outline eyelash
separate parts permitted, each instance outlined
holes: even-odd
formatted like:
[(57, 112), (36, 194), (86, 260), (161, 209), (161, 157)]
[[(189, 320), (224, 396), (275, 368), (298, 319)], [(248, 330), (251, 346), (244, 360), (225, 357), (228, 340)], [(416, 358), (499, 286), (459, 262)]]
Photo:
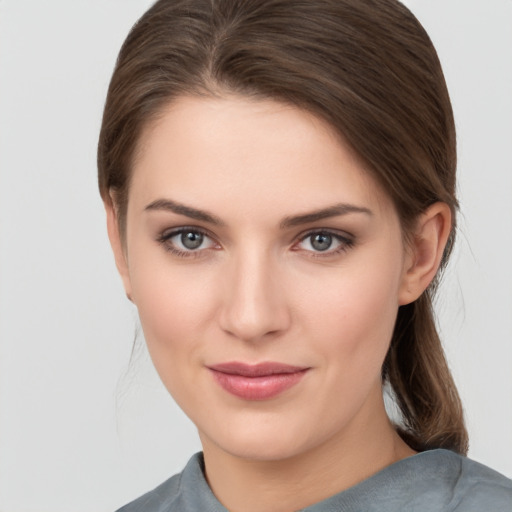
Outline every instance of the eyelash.
[(347, 251), (354, 246), (355, 242), (354, 238), (346, 234), (341, 235), (340, 233), (332, 230), (324, 229), (314, 229), (300, 235), (293, 246), (293, 250), (298, 251), (302, 249), (296, 248), (298, 245), (315, 236), (318, 235), (328, 236), (339, 243), (339, 247), (332, 249), (327, 249), (324, 251), (320, 251), (304, 250), (308, 253), (308, 257), (315, 258), (327, 258), (336, 256)]
[[(305, 250), (310, 258), (325, 258), (332, 257), (347, 251), (354, 246), (355, 242), (354, 238), (346, 234), (342, 235), (335, 231), (324, 229), (315, 229), (299, 235), (293, 245), (291, 250), (298, 251), (302, 250), (296, 246), (317, 235), (329, 236), (340, 244), (335, 250), (327, 249), (324, 251), (319, 251)], [(157, 240), (164, 248), (167, 251), (180, 258), (196, 258), (204, 255), (203, 251), (211, 248), (192, 250), (182, 250), (178, 248), (169, 241), (173, 238), (184, 233), (192, 233), (201, 235), (206, 238), (210, 239), (216, 245), (215, 250), (220, 247), (209, 233), (197, 227), (189, 227), (185, 226), (171, 231), (165, 231), (160, 234)]]
[(163, 246), (165, 250), (176, 256), (183, 258), (194, 258), (201, 257), (206, 249), (192, 250), (181, 250), (171, 243), (171, 239), (179, 235), (186, 233), (192, 233), (201, 235), (206, 238), (214, 240), (212, 236), (208, 234), (208, 232), (196, 227), (189, 227), (185, 226), (171, 231), (164, 231), (156, 240)]

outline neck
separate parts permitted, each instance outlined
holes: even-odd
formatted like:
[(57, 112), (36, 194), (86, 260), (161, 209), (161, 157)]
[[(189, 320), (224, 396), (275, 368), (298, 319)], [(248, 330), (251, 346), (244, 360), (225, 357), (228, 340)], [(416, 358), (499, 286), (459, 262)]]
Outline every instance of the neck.
[(202, 436), (207, 480), (214, 494), (230, 512), (254, 512), (264, 510), (270, 512), (287, 512), (304, 508), (327, 498), (357, 484), (395, 462), (415, 453), (400, 438), (388, 420), (381, 394), (378, 412), (372, 407), (371, 414), (364, 408), (342, 432), (309, 450), (278, 460), (254, 460), (236, 456), (227, 452)]

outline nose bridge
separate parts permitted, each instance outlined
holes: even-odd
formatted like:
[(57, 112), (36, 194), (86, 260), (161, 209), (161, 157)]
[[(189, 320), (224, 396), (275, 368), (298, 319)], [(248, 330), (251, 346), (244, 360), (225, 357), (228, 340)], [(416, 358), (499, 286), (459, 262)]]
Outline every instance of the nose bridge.
[(233, 256), (230, 262), (230, 267), (225, 277), (225, 292), (221, 317), (223, 329), (240, 339), (248, 341), (254, 341), (262, 338), (269, 334), (275, 334), (285, 329), (289, 321), (286, 302), (280, 286), (281, 277), (278, 262), (269, 253), (254, 247), (248, 247)]

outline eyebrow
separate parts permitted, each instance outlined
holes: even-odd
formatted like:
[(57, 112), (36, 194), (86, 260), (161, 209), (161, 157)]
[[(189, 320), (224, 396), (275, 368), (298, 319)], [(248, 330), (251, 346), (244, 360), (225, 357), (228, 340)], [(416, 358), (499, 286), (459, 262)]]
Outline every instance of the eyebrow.
[[(285, 229), (333, 217), (356, 213), (372, 216), (373, 212), (367, 208), (345, 203), (340, 203), (325, 208), (298, 215), (285, 217), (280, 224), (280, 229)], [(216, 216), (206, 211), (182, 204), (169, 199), (157, 199), (145, 207), (145, 211), (150, 211), (161, 210), (168, 211), (217, 226), (224, 226), (227, 224)]]
[(321, 220), (333, 217), (356, 213), (365, 214), (369, 216), (373, 216), (373, 212), (367, 208), (345, 203), (340, 203), (332, 206), (307, 213), (299, 215), (287, 217), (280, 223), (280, 228), (284, 229)]
[(209, 223), (216, 226), (225, 226), (225, 222), (216, 216), (206, 211), (198, 209), (167, 199), (159, 199), (152, 202), (145, 207), (145, 211), (163, 210), (168, 211), (200, 221)]

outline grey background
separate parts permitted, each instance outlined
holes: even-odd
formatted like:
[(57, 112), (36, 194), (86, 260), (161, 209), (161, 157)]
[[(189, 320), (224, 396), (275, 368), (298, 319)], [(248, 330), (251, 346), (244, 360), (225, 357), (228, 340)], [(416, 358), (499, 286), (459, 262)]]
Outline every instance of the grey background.
[[(178, 471), (199, 444), (193, 427), (173, 403), (157, 379), (140, 342), (136, 364), (127, 367), (137, 322), (135, 312), (124, 296), (108, 246), (101, 203), (96, 189), (95, 149), (104, 97), (117, 52), (129, 28), (151, 3), (147, 0), (0, 0), (0, 512), (83, 512), (112, 510)], [(452, 369), (464, 400), (471, 437), (470, 456), (512, 477), (512, 0), (408, 0), (408, 4), (428, 30), (439, 51), (454, 104), (459, 137), (459, 188), (461, 203), (459, 242), (438, 303), (440, 323)]]

